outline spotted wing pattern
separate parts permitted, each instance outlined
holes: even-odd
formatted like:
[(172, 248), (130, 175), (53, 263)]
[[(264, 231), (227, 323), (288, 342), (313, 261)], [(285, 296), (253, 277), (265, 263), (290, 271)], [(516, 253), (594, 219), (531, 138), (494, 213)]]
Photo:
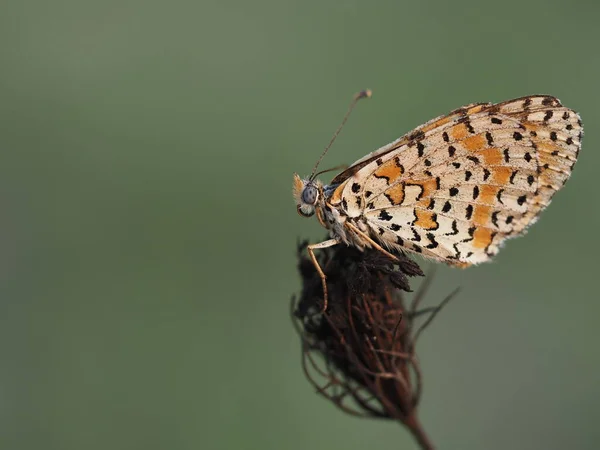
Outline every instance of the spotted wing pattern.
[(569, 178), (581, 147), (582, 127), (578, 114), (562, 106), (556, 98), (548, 96), (531, 96), (496, 104), (473, 104), (431, 121), (405, 136), (361, 159), (333, 180), (339, 185), (331, 199), (352, 220), (366, 228), (371, 236), (386, 247), (407, 249), (450, 264), (465, 266), (486, 261), (498, 252), (500, 246), (506, 239), (522, 234), (548, 204), (554, 194)]

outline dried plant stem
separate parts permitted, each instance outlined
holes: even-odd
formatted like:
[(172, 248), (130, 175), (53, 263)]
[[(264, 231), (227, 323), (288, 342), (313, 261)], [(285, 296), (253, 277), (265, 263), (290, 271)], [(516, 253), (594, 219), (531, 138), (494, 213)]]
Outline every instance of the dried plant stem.
[(302, 368), (307, 378), (317, 392), (341, 410), (355, 416), (396, 420), (407, 428), (422, 450), (435, 449), (417, 417), (417, 408), (423, 388), (423, 378), (415, 348), (417, 339), (455, 293), (450, 294), (439, 306), (419, 309), (431, 283), (427, 278), (409, 305), (401, 290), (409, 290), (408, 277), (423, 274), (416, 264), (406, 258), (392, 264), (388, 258), (373, 250), (363, 252), (347, 247), (325, 249), (319, 255), (321, 267), (325, 267), (330, 293), (330, 304), (325, 312), (322, 307), (323, 293), (318, 276), (311, 261), (303, 255), (304, 245), (299, 247), (300, 261), (299, 268), (304, 280), (301, 296), (293, 298), (291, 312), (302, 343)]
[(435, 448), (418, 419), (415, 413), (413, 413), (405, 419), (404, 424), (406, 426), (413, 436), (422, 450), (432, 450)]

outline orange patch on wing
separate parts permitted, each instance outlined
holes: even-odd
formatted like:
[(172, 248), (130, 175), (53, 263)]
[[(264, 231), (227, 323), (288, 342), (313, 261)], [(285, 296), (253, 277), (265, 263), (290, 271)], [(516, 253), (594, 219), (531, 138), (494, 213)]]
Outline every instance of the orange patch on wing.
[(425, 133), (432, 130), (437, 128), (449, 122), (450, 121), (450, 117), (446, 116), (423, 127), (421, 130)]
[(485, 248), (491, 244), (493, 236), (492, 235), (492, 231), (488, 228), (480, 227), (475, 230), (473, 236), (473, 247), (478, 248)]
[(560, 150), (561, 148), (560, 146), (550, 141), (540, 140), (535, 140), (537, 146), (537, 150), (541, 152), (545, 152), (550, 153), (556, 150)]
[(418, 201), (416, 205), (424, 209), (433, 209), (435, 202), (435, 200), (431, 198), (428, 198)]
[(499, 148), (485, 148), (477, 152), (483, 156), (486, 165), (497, 165), (501, 163), (502, 159), (502, 154)]
[(512, 173), (512, 169), (509, 167), (500, 166), (492, 168), (492, 178), (495, 183), (502, 185), (508, 184), (510, 177)]
[(404, 201), (405, 195), (404, 188), (404, 184), (398, 184), (390, 188), (385, 191), (385, 194), (391, 202), (395, 205), (401, 205)]
[(481, 112), (486, 105), (478, 105), (467, 109), (467, 110), (466, 114), (469, 115), (475, 114)]
[(543, 168), (544, 164), (548, 164), (550, 168), (561, 171), (565, 171), (567, 173), (571, 173), (570, 166), (571, 163), (558, 155), (553, 155), (545, 153), (542, 153), (538, 155), (539, 161), (539, 165)]
[(422, 194), (422, 198), (426, 198), (430, 196), (436, 191), (438, 190), (438, 181), (434, 178), (418, 183), (414, 183), (416, 184), (420, 184), (422, 186), (423, 190)]
[(532, 131), (536, 132), (538, 131), (540, 127), (537, 125), (531, 122), (523, 122), (523, 124), (526, 130), (530, 132)]
[(403, 167), (396, 163), (395, 159), (391, 159), (378, 168), (374, 173), (375, 176), (380, 177), (385, 177), (388, 179), (388, 183), (394, 182), (403, 172)]
[(440, 226), (436, 220), (436, 214), (432, 212), (426, 211), (419, 209), (415, 209), (415, 214), (417, 219), (413, 223), (413, 225), (420, 227), (427, 230), (435, 230)]
[(491, 208), (490, 206), (482, 205), (477, 205), (474, 210), (473, 217), (473, 221), (475, 225), (480, 226), (485, 226), (490, 218)]
[(337, 205), (341, 203), (342, 197), (342, 193), (348, 181), (346, 181), (337, 187), (331, 196), (330, 200), (329, 198), (329, 203), (333, 205)]
[(467, 150), (474, 151), (478, 150), (483, 149), (487, 146), (487, 142), (485, 136), (482, 134), (477, 134), (464, 139), (461, 143)]
[(570, 174), (569, 172), (566, 172), (550, 165), (548, 169), (541, 167), (539, 175), (538, 180), (539, 185), (545, 185), (552, 186), (554, 191), (559, 189)]
[(468, 134), (468, 130), (465, 124), (463, 122), (452, 127), (450, 133), (455, 140), (461, 140), (465, 139)]
[(496, 196), (500, 188), (496, 186), (490, 185), (481, 185), (480, 190), (479, 199), (480, 203), (491, 205), (495, 204)]

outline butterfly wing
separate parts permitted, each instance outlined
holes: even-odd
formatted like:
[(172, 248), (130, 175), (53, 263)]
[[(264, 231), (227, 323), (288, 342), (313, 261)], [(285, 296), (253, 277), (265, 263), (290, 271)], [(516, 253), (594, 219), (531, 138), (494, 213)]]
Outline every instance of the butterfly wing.
[(504, 240), (522, 233), (538, 216), (569, 177), (581, 147), (582, 127), (578, 114), (562, 106), (558, 100), (549, 96), (531, 96), (496, 104), (477, 104), (462, 108), (428, 123), (408, 135), (360, 160), (346, 171), (348, 177), (335, 193), (349, 217), (364, 221), (373, 237), (389, 248), (404, 248), (451, 264), (468, 265), (486, 261), (497, 252)]
[(336, 176), (331, 182), (332, 185), (342, 183), (365, 166), (379, 158), (387, 154), (400, 148), (430, 131), (457, 120), (465, 114), (465, 111), (475, 111), (491, 105), (491, 103), (474, 103), (455, 110), (446, 115), (440, 116), (429, 121), (415, 129), (409, 133), (386, 145), (366, 155), (353, 163), (345, 170)]

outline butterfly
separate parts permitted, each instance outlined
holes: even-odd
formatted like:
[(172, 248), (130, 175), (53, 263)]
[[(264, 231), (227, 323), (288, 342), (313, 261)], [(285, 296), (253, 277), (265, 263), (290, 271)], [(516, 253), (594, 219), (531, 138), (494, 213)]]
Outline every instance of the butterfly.
[(328, 185), (316, 179), (318, 165), (341, 130), (358, 100), (372, 96), (370, 90), (356, 94), (348, 112), (308, 178), (302, 179), (294, 173), (293, 189), (298, 213), (306, 218), (315, 214), (320, 223), (329, 231), (331, 239), (306, 247), (322, 281), (324, 298), (323, 311), (327, 309), (327, 288), (326, 277), (313, 251), (342, 243), (359, 249), (374, 248), (396, 260), (393, 253), (406, 251), (453, 266), (466, 267), (488, 261), (495, 255), (506, 240), (523, 234), (549, 204), (553, 196), (569, 179), (580, 150), (583, 132), (581, 119), (576, 112), (563, 106), (557, 98), (547, 95), (533, 95), (497, 103), (478, 103), (470, 104), (427, 122), (409, 133), (363, 157), (335, 176)]

